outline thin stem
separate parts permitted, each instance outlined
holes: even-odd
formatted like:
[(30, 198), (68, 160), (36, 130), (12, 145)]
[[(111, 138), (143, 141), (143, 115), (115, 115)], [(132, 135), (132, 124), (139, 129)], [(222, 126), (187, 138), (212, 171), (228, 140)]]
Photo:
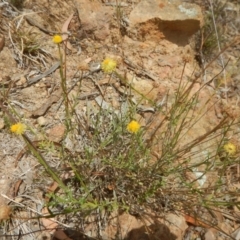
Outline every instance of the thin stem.
[(60, 45), (58, 43), (58, 48), (60, 60), (60, 71), (61, 83), (61, 87), (63, 91), (63, 95), (65, 108), (66, 114), (66, 119), (67, 133), (70, 128), (70, 118), (69, 103), (67, 87), (66, 78), (66, 63), (65, 66), (65, 70), (62, 68), (64, 68), (63, 64), (64, 65), (63, 57), (60, 49)]
[(32, 153), (38, 160), (39, 162), (45, 169), (50, 175), (59, 185), (63, 190), (68, 191), (68, 189), (65, 185), (57, 175), (51, 168), (46, 161), (42, 155), (38, 151), (29, 138), (24, 134), (22, 136), (25, 142)]

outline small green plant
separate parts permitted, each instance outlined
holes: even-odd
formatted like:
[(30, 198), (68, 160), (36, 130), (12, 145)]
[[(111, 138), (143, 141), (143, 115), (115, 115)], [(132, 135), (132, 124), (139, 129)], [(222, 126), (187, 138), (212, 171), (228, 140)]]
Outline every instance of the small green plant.
[[(132, 105), (127, 97), (122, 101), (126, 104), (124, 111), (115, 112), (110, 108), (104, 108), (104, 98), (100, 102), (99, 109), (93, 114), (88, 114), (86, 119), (77, 119), (76, 132), (83, 132), (82, 125), (88, 133), (82, 136), (80, 154), (74, 154), (63, 151), (61, 157), (62, 163), (70, 168), (73, 176), (67, 180), (66, 186), (69, 191), (59, 191), (48, 195), (49, 202), (46, 203), (52, 215), (58, 215), (60, 206), (61, 214), (82, 216), (86, 217), (101, 214), (105, 212), (110, 216), (112, 211), (126, 211), (139, 217), (142, 213), (142, 209), (154, 211), (170, 211), (174, 209), (182, 213), (190, 215), (206, 223), (207, 220), (198, 216), (196, 206), (210, 209), (221, 203), (224, 195), (219, 195), (214, 200), (209, 189), (220, 191), (224, 186), (224, 182), (214, 184), (209, 187), (203, 187), (206, 179), (205, 175), (215, 171), (224, 178), (227, 167), (234, 162), (234, 158), (226, 158), (224, 164), (220, 159), (223, 151), (226, 156), (235, 154), (235, 147), (226, 142), (227, 134), (233, 123), (230, 119), (226, 117), (210, 130), (197, 138), (182, 144), (184, 137), (198, 122), (206, 113), (204, 109), (196, 107), (201, 89), (191, 96), (190, 93), (197, 79), (193, 79), (192, 83), (180, 83), (170, 108), (162, 107), (157, 107), (153, 119), (162, 116), (158, 124), (150, 132), (148, 124), (142, 128), (139, 120), (135, 120), (138, 105)], [(109, 74), (113, 74), (123, 80), (116, 70), (116, 63), (111, 58), (102, 62), (102, 70)], [(205, 145), (207, 141), (212, 145), (209, 149), (205, 149), (206, 153), (200, 162), (194, 159), (199, 157), (199, 153), (194, 151)], [(70, 120), (73, 116), (74, 111), (69, 101), (69, 108)], [(141, 94), (129, 84), (129, 91)], [(72, 127), (67, 130), (66, 136), (71, 134), (74, 128)], [(154, 153), (155, 146), (158, 146), (157, 154)], [(191, 173), (194, 177), (190, 178), (186, 177)], [(235, 203), (231, 202), (229, 206)]]

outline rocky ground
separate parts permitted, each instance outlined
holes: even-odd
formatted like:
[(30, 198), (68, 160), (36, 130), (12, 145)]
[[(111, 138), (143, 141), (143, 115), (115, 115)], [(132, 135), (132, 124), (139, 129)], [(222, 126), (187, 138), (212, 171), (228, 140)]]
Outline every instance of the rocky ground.
[[(0, 33), (0, 88), (4, 94), (0, 97), (0, 101), (12, 111), (10, 106), (32, 129), (27, 133), (33, 142), (41, 139), (44, 131), (49, 140), (60, 143), (64, 136), (64, 109), (60, 84), (58, 46), (51, 41), (55, 33), (68, 32), (68, 43), (66, 47), (66, 72), (70, 98), (78, 99), (75, 111), (81, 115), (88, 107), (93, 114), (98, 108), (98, 99), (104, 91), (104, 99), (114, 110), (118, 110), (127, 84), (114, 77), (109, 82), (109, 77), (100, 70), (100, 63), (107, 57), (115, 59), (118, 65), (117, 69), (137, 91), (159, 105), (171, 105), (180, 82), (184, 85), (194, 83), (190, 94), (199, 92), (197, 110), (190, 113), (195, 117), (201, 116), (192, 127), (184, 133), (179, 147), (185, 146), (212, 129), (223, 120), (226, 115), (235, 119), (239, 116), (240, 46), (239, 34), (240, 24), (240, 4), (236, 1), (228, 1), (225, 5), (223, 1), (211, 5), (208, 1), (140, 0), (119, 1), (77, 0), (35, 1), (31, 0), (21, 1), (14, 0), (8, 1), (1, 0), (0, 5), (1, 20)], [(218, 222), (215, 228), (206, 223), (202, 224), (174, 211), (165, 213), (163, 217), (154, 217), (138, 218), (130, 214), (124, 213), (120, 215), (113, 213), (113, 220), (106, 226), (101, 228), (101, 236), (97, 235), (97, 230), (90, 224), (83, 229), (86, 235), (69, 230), (77, 228), (71, 218), (58, 223), (56, 219), (29, 219), (36, 214), (44, 214), (43, 181), (39, 180), (37, 168), (39, 164), (34, 157), (29, 154), (19, 157), (25, 146), (23, 140), (11, 134), (4, 118), (4, 110), (0, 110), (0, 157), (1, 161), (0, 200), (2, 219), (9, 219), (9, 206), (18, 206), (18, 211), (12, 213), (10, 220), (3, 221), (0, 234), (2, 239), (50, 239), (53, 234), (55, 239), (127, 239), (162, 239), (166, 240), (183, 239), (203, 239), (207, 240), (218, 239), (240, 239), (239, 229), (239, 211), (236, 207), (230, 212), (214, 211), (215, 217)], [(151, 130), (156, 129), (162, 116), (160, 115), (149, 125), (154, 110), (139, 94), (133, 93), (134, 100), (139, 109), (142, 126), (149, 126), (147, 135), (151, 136)], [(203, 46), (204, 38), (200, 30), (207, 24), (206, 17), (218, 15), (216, 26), (219, 35), (215, 39), (215, 46)], [(214, 150), (216, 137), (191, 149), (190, 154), (194, 154), (194, 163), (198, 163)], [(202, 187), (210, 187), (212, 182), (217, 181), (217, 173), (209, 172), (197, 183)], [(76, 142), (70, 139), (65, 139), (65, 146), (72, 151), (81, 151), (81, 141)], [(228, 137), (238, 145), (239, 125), (235, 124)], [(239, 166), (235, 164), (233, 173), (229, 169), (229, 175), (234, 174), (234, 179), (239, 179)], [(195, 172), (187, 173), (190, 179), (198, 178), (197, 174), (205, 170), (200, 167)], [(48, 231), (44, 229), (58, 227), (69, 229), (65, 233), (61, 230)], [(154, 145), (153, 150), (157, 153), (161, 151), (161, 143)], [(239, 191), (239, 182), (235, 181), (236, 195)], [(210, 25), (215, 33), (214, 24)]]

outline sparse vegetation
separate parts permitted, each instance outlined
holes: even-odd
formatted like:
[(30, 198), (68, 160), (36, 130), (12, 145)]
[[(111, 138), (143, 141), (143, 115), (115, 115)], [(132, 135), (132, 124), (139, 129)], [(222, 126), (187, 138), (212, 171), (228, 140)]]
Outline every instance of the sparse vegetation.
[[(153, 101), (137, 90), (134, 86), (118, 68), (117, 61), (106, 57), (101, 64), (101, 70), (110, 85), (112, 79), (125, 84), (125, 90), (121, 95), (118, 108), (113, 108), (105, 98), (106, 88), (102, 87), (97, 83), (100, 94), (96, 99), (96, 105), (91, 107), (86, 99), (83, 112), (79, 113), (75, 107), (80, 99), (71, 96), (67, 76), (67, 63), (68, 59), (65, 44), (67, 40), (62, 41), (61, 36), (56, 36), (52, 39), (57, 45), (60, 64), (60, 80), (59, 84), (63, 98), (64, 114), (61, 121), (66, 129), (60, 143), (49, 139), (46, 132), (40, 127), (30, 126), (26, 131), (26, 121), (25, 116), (19, 114), (12, 104), (4, 86), (0, 92), (0, 107), (4, 114), (9, 127), (6, 131), (18, 134), (24, 141), (27, 147), (16, 161), (20, 161), (27, 149), (38, 161), (39, 165), (34, 181), (42, 186), (49, 186), (49, 182), (54, 182), (53, 186), (44, 189), (44, 205), (48, 210), (43, 214), (35, 214), (33, 218), (55, 218), (62, 223), (67, 219), (72, 219), (74, 227), (81, 226), (77, 230), (82, 231), (82, 225), (92, 222), (91, 217), (96, 221), (96, 228), (108, 224), (113, 213), (127, 212), (141, 219), (146, 215), (153, 214), (164, 218), (165, 212), (173, 212), (187, 216), (193, 220), (189, 223), (208, 228), (216, 228), (230, 239), (232, 237), (219, 227), (215, 216), (217, 211), (230, 215), (234, 208), (239, 208), (238, 191), (237, 187), (239, 162), (239, 142), (231, 136), (238, 136), (239, 121), (237, 116), (223, 113), (222, 119), (212, 125), (211, 129), (200, 131), (198, 137), (192, 137), (191, 132), (203, 127), (199, 124), (209, 111), (213, 111), (215, 104), (213, 94), (209, 94), (202, 105), (201, 93), (207, 89), (216, 76), (204, 83), (196, 89), (195, 86), (205, 73), (206, 68), (194, 78), (194, 72), (188, 80), (184, 79), (187, 62), (182, 63), (182, 74), (178, 87), (172, 95), (166, 94), (164, 101), (158, 102)], [(11, 35), (13, 47), (20, 53), (18, 60), (24, 62), (23, 58), (32, 59), (41, 54), (41, 45), (36, 35), (30, 31), (24, 32), (15, 29)], [(208, 15), (206, 24), (203, 30), (202, 52), (205, 56), (219, 45), (224, 44), (215, 34), (223, 35), (212, 24)], [(143, 117), (144, 110), (138, 107), (145, 101), (152, 116)], [(81, 94), (83, 73), (78, 79), (78, 90)], [(20, 211), (22, 206), (15, 204), (11, 213), (15, 217), (14, 212)], [(224, 6), (220, 6), (215, 17), (220, 16)], [(36, 141), (31, 139), (40, 135), (41, 139)], [(138, 101), (133, 101), (133, 96), (138, 96)]]

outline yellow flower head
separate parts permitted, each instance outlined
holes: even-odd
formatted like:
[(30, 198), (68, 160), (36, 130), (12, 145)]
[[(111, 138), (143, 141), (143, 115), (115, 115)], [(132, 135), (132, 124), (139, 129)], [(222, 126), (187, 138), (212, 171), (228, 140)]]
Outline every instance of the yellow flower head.
[(10, 129), (12, 130), (10, 131), (18, 135), (22, 135), (25, 131), (26, 129), (26, 125), (21, 123), (17, 123), (17, 124), (12, 125)]
[(127, 130), (132, 133), (137, 133), (139, 131), (140, 127), (140, 125), (137, 121), (133, 120), (127, 125)]
[(112, 59), (108, 58), (106, 58), (101, 64), (101, 66), (102, 70), (106, 73), (111, 73), (116, 69), (117, 63), (117, 62)]
[(62, 42), (62, 37), (59, 35), (54, 35), (53, 39), (51, 40), (56, 44), (58, 44)]
[(234, 155), (236, 153), (237, 149), (236, 145), (233, 145), (235, 144), (228, 142), (230, 143), (225, 144), (223, 147), (226, 153), (230, 155)]

